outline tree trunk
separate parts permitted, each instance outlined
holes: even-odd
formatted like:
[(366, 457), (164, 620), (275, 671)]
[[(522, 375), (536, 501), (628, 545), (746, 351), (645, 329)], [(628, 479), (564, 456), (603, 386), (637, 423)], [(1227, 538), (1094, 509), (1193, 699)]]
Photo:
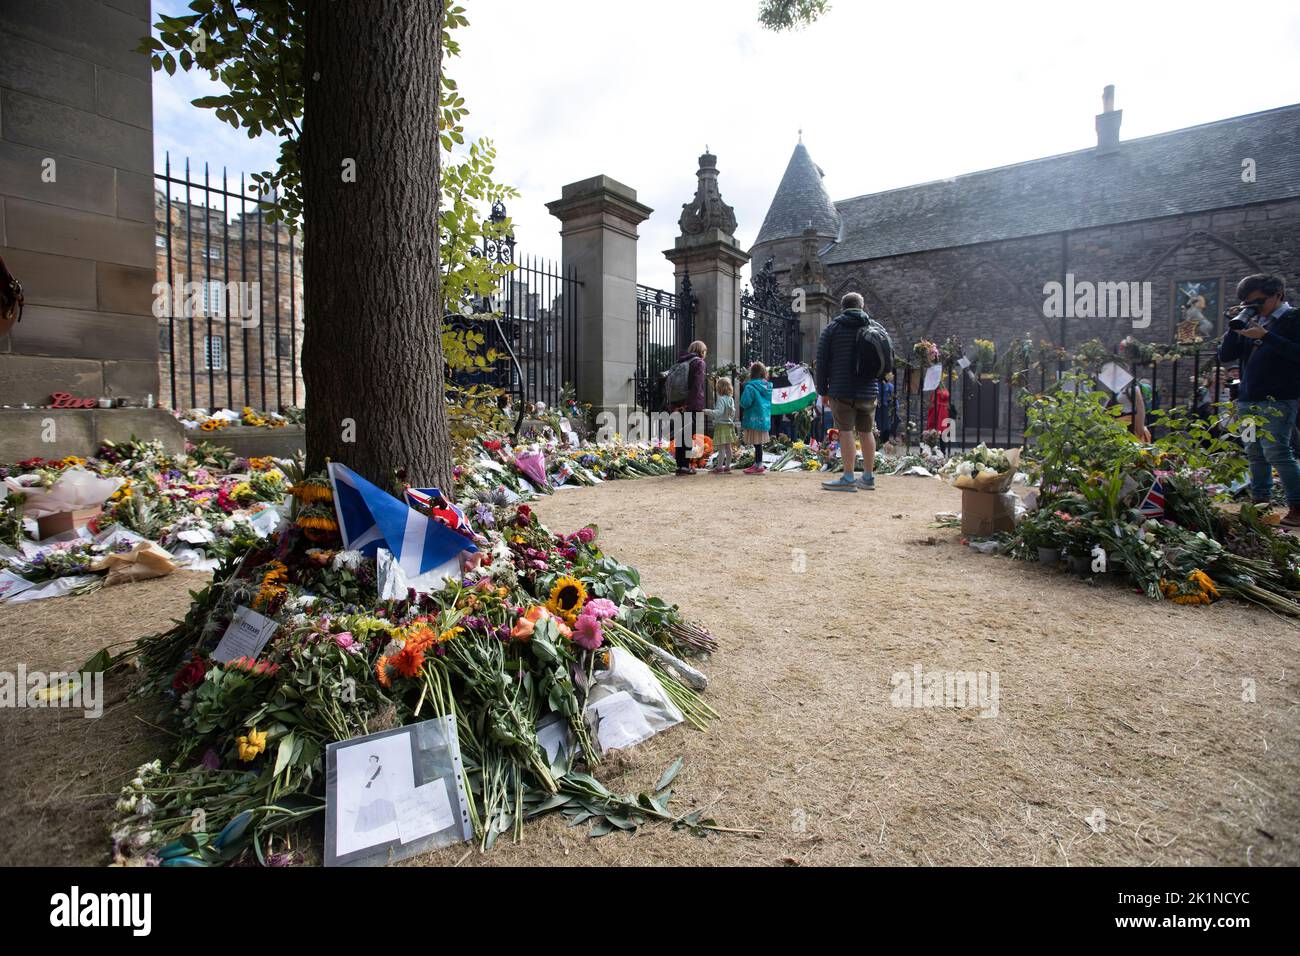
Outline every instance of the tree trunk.
[(304, 331), (302, 365), (309, 405), (306, 429), (308, 471), (323, 470), (327, 459), (342, 462), (383, 487), (403, 468), (411, 484), (451, 486), (451, 449), (445, 404), (438, 255), (439, 135), (438, 126), (444, 0), (386, 0), (382, 3), (314, 2), (307, 7), (304, 123), (300, 146), (304, 204), (304, 293), (311, 312)]

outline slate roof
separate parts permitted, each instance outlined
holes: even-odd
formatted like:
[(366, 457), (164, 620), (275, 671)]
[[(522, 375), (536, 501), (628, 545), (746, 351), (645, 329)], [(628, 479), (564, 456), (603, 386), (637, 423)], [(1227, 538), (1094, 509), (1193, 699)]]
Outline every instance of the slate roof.
[(805, 146), (800, 142), (795, 148), (754, 244), (757, 245), (769, 241), (800, 236), (810, 222), (820, 235), (829, 238), (840, 235), (840, 216), (826, 191), (822, 181), (822, 171), (812, 160)]
[[(843, 223), (843, 237), (822, 255), (829, 265), (950, 247), (1136, 221), (1282, 199), (1300, 197), (1300, 103), (1169, 132), (1120, 142), (1118, 152), (1099, 156), (1093, 148), (835, 202)], [(1242, 182), (1242, 160), (1256, 160), (1256, 182)]]

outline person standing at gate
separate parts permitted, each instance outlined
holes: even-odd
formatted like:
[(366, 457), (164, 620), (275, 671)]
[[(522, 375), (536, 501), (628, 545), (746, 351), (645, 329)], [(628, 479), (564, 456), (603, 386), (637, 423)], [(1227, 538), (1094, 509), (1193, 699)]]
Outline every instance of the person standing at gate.
[[(815, 376), (817, 393), (829, 397), (835, 426), (838, 430), (843, 473), (840, 478), (822, 483), (823, 489), (839, 491), (875, 490), (873, 473), (875, 450), (873, 430), (878, 397), (878, 379), (893, 367), (892, 344), (886, 331), (864, 311), (862, 295), (848, 292), (841, 300), (841, 311), (823, 331), (818, 343)], [(859, 444), (862, 450), (863, 472), (860, 482), (855, 482), (856, 451)]]
[(772, 385), (768, 378), (768, 369), (763, 363), (755, 361), (750, 367), (748, 379), (743, 387), (740, 404), (745, 443), (754, 446), (756, 461), (743, 473), (755, 475), (764, 474), (767, 470), (763, 462), (763, 447), (770, 438)]
[(724, 376), (717, 379), (716, 384), (717, 403), (714, 409), (705, 411), (705, 415), (713, 419), (714, 427), (714, 445), (717, 452), (717, 460), (712, 472), (718, 474), (730, 474), (736, 437), (735, 402), (732, 396), (733, 388), (730, 378)]
[(676, 476), (696, 475), (696, 469), (689, 464), (697, 417), (705, 411), (707, 345), (702, 341), (696, 340), (679, 356), (677, 364), (668, 372), (665, 384), (665, 394), (675, 442)]

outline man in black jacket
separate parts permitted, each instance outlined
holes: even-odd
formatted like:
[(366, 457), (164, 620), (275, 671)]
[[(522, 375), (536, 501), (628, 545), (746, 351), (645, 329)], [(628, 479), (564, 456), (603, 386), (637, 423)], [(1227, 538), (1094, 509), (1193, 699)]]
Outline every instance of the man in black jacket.
[[(818, 393), (828, 398), (839, 437), (843, 474), (837, 479), (823, 482), (823, 489), (840, 491), (875, 490), (873, 471), (875, 450), (873, 430), (878, 391), (876, 378), (860, 379), (855, 368), (858, 334), (868, 323), (869, 317), (863, 308), (863, 297), (857, 293), (847, 293), (841, 300), (841, 311), (822, 332), (817, 349), (815, 380)], [(855, 482), (856, 452), (854, 432), (861, 446), (864, 466), (860, 482)]]
[(1279, 276), (1258, 274), (1245, 277), (1235, 291), (1249, 318), (1244, 329), (1227, 331), (1218, 350), (1219, 361), (1240, 361), (1241, 376), (1237, 405), (1241, 416), (1259, 416), (1265, 422), (1245, 445), (1250, 465), (1252, 500), (1266, 506), (1272, 497), (1272, 469), (1277, 468), (1289, 510), (1280, 522), (1289, 527), (1300, 527), (1300, 467), (1297, 463), (1292, 435), (1300, 405), (1300, 311), (1286, 303), (1284, 283)]

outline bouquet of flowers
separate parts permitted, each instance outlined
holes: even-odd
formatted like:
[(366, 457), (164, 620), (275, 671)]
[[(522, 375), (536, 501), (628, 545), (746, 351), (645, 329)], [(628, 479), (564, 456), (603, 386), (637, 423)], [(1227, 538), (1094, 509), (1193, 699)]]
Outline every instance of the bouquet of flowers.
[(940, 360), (940, 349), (937, 344), (925, 339), (921, 339), (912, 347), (917, 362), (917, 366), (923, 369), (931, 366)]
[(974, 448), (955, 453), (949, 458), (943, 468), (943, 475), (949, 479), (955, 487), (971, 489), (991, 493), (1006, 492), (1010, 487), (1020, 460), (1021, 449), (992, 449), (982, 442)]

